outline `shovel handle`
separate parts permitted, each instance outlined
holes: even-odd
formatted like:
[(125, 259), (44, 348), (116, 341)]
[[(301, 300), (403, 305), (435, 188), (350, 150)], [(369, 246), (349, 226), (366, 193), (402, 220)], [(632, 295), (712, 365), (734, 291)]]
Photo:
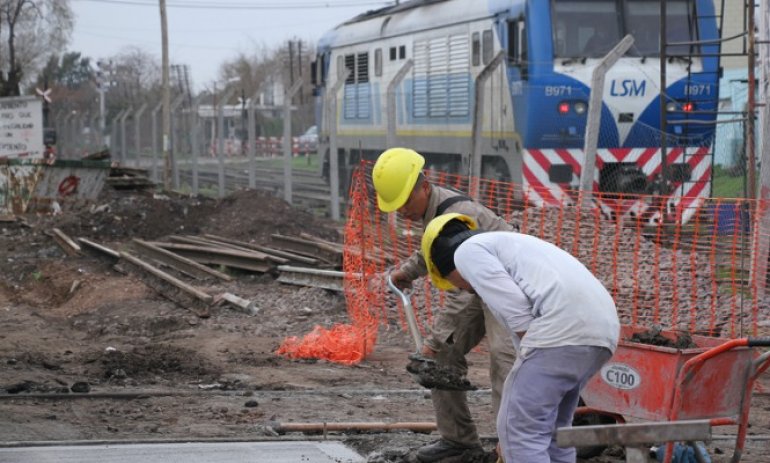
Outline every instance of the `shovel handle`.
[(421, 352), (423, 344), (416, 317), (409, 297), (394, 284), (390, 275), (388, 273), (387, 281), (388, 287), (396, 296), (400, 298), (406, 318), (407, 324), (415, 344), (416, 352)]

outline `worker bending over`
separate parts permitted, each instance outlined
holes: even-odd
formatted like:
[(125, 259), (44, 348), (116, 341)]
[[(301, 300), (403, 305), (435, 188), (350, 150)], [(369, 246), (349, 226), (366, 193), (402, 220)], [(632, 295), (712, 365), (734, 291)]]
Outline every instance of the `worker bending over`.
[(557, 428), (571, 426), (581, 390), (592, 376), (609, 360), (617, 346), (620, 329), (616, 308), (612, 298), (599, 280), (576, 258), (554, 245), (532, 236), (511, 232), (479, 232), (475, 221), (468, 216), (454, 213), (440, 216), (429, 222), (422, 239), (422, 251), (434, 285), (441, 287), (456, 287), (479, 295), (494, 315), (511, 333), (517, 352), (517, 358), (505, 384), (496, 426), (505, 463), (575, 463), (576, 449), (557, 447), (555, 437)]
[[(379, 208), (386, 213), (396, 211), (408, 220), (421, 221), (423, 228), (436, 216), (448, 212), (462, 213), (470, 217), (486, 229), (511, 231), (512, 227), (490, 210), (458, 192), (431, 184), (422, 171), (426, 160), (415, 151), (404, 148), (394, 148), (381, 153), (373, 168), (372, 175)], [(487, 334), (490, 357), (490, 372), (493, 412), (498, 413), (504, 381), (514, 361), (514, 351), (509, 332), (496, 320), (478, 297), (472, 294), (452, 291), (447, 293), (444, 307), (435, 312), (430, 335), (426, 337), (422, 351), (423, 356), (435, 358), (438, 363), (452, 367), (458, 371), (468, 371), (465, 357)], [(423, 463), (435, 462), (450, 457), (459, 456), (468, 451), (481, 450), (481, 443), (467, 403), (466, 392), (432, 389), (431, 395), (436, 415), (437, 426), (441, 439), (418, 450), (417, 457)], [(410, 287), (413, 280), (428, 274), (422, 254), (418, 250), (390, 275), (393, 283), (401, 289)]]

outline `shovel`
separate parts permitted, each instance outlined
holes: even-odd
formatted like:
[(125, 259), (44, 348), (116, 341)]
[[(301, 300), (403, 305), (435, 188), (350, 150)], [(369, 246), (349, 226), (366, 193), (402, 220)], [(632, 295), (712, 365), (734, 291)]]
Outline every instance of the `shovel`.
[(477, 390), (476, 386), (472, 385), (462, 372), (452, 367), (438, 364), (434, 359), (426, 357), (421, 354), (423, 343), (413, 308), (409, 297), (393, 283), (390, 275), (388, 275), (387, 282), (389, 288), (401, 301), (409, 330), (415, 344), (415, 352), (409, 355), (410, 362), (406, 368), (416, 382), (426, 388), (430, 389), (466, 391), (471, 390)]

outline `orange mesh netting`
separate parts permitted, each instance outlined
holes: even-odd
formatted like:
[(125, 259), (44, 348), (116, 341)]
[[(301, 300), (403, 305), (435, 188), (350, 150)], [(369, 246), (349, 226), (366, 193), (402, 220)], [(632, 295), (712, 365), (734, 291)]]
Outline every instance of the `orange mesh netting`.
[[(429, 171), (427, 175), (434, 184), (447, 186), (466, 192), (478, 192), (478, 200), (523, 232), (550, 241), (580, 259), (604, 284), (614, 298), (623, 324), (638, 328), (658, 325), (662, 328), (729, 338), (766, 334), (770, 325), (770, 296), (765, 295), (764, 282), (751, 275), (765, 275), (766, 267), (753, 249), (758, 242), (766, 243), (770, 238), (757, 232), (750, 224), (752, 218), (768, 214), (768, 204), (758, 200), (594, 193), (593, 206), (581, 207), (579, 192), (570, 192), (553, 207), (535, 207), (530, 200), (531, 196), (543, 197), (548, 192), (512, 183)], [(377, 207), (370, 177), (371, 164), (364, 162), (354, 175), (345, 234), (344, 271), (349, 324), (326, 329), (319, 327), (302, 339), (288, 338), (278, 352), (293, 358), (310, 357), (351, 364), (363, 359), (374, 349), (379, 328), (395, 325), (406, 331), (404, 313), (383, 283), (383, 272), (397, 266), (420, 247), (421, 225), (403, 220), (395, 214), (382, 214)], [(432, 287), (428, 278), (417, 280), (411, 298), (423, 334), (429, 328), (433, 312), (443, 303), (443, 294)]]

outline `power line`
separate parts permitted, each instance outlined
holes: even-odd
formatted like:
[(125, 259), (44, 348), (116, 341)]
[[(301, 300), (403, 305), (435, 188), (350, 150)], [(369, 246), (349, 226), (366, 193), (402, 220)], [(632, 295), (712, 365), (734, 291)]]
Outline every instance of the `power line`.
[[(293, 2), (262, 3), (257, 5), (248, 3), (214, 3), (210, 0), (203, 2), (196, 2), (189, 0), (172, 0), (167, 3), (167, 8), (206, 9), (231, 10), (281, 10), (304, 9), (321, 9), (344, 8), (367, 6), (379, 6), (381, 7), (393, 5), (393, 2), (385, 1), (371, 1), (345, 0), (336, 2), (322, 1), (313, 2), (309, 1)], [(81, 1), (88, 1), (96, 3), (125, 5), (134, 6), (147, 6), (157, 8), (157, 1), (153, 0), (78, 0)]]

